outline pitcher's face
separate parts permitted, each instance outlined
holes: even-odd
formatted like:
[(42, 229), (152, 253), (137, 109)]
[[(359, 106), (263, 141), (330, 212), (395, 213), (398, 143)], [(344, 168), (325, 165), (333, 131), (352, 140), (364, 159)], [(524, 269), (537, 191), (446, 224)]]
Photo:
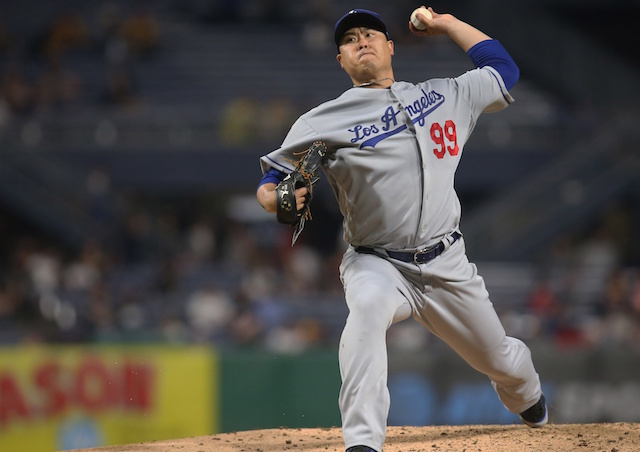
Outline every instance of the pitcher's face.
[(375, 29), (364, 27), (357, 27), (347, 30), (340, 41), (339, 52), (337, 59), (341, 66), (354, 81), (354, 83), (361, 81), (366, 81), (390, 76), (391, 70), (391, 62), (394, 51), (393, 41), (388, 40), (385, 34)]

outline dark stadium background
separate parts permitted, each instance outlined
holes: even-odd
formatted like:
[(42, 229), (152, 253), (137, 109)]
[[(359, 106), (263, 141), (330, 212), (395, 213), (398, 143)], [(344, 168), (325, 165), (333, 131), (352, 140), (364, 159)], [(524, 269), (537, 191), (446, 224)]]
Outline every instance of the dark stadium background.
[[(220, 357), (215, 431), (288, 425), (320, 425), (338, 422), (334, 391), (339, 381), (334, 353), (346, 312), (336, 270), (344, 246), (339, 213), (324, 179), (312, 208), (313, 218), (294, 248), (290, 247), (291, 230), (263, 212), (253, 196), (260, 177), (259, 157), (278, 146), (293, 121), (306, 110), (345, 91), (351, 84), (336, 62), (332, 23), (350, 7), (372, 8), (384, 16), (396, 45), (395, 78), (415, 82), (433, 77), (454, 76), (472, 68), (468, 58), (447, 39), (414, 39), (407, 30), (408, 15), (418, 5), (410, 2), (289, 0), (30, 1), (2, 0), (0, 13), (0, 342), (9, 362), (26, 347), (121, 346), (128, 344), (203, 347)], [(520, 80), (512, 92), (516, 102), (505, 112), (482, 116), (464, 152), (455, 185), (463, 206), (462, 226), (471, 260), (476, 262), (509, 333), (530, 343), (552, 398), (551, 412), (557, 422), (638, 421), (638, 412), (624, 406), (638, 394), (640, 321), (640, 66), (638, 58), (640, 6), (627, 0), (467, 1), (431, 3), (436, 12), (451, 12), (500, 40), (520, 66)], [(487, 388), (454, 359), (442, 344), (409, 321), (390, 329), (392, 410), (391, 424), (512, 422)], [(309, 375), (314, 368), (313, 403), (322, 405), (319, 414), (278, 419), (275, 410), (308, 411), (303, 386), (290, 387), (292, 375)], [(262, 398), (260, 414), (252, 418), (236, 407)], [(466, 399), (494, 407), (494, 412), (461, 411)], [(270, 378), (251, 381), (251, 363), (257, 363)], [(20, 372), (2, 360), (1, 376)], [(423, 398), (421, 410), (402, 401)], [(3, 422), (14, 422), (10, 405)], [(461, 384), (442, 375), (460, 375)], [(64, 424), (64, 410), (53, 421)], [(70, 439), (54, 447), (77, 444)]]

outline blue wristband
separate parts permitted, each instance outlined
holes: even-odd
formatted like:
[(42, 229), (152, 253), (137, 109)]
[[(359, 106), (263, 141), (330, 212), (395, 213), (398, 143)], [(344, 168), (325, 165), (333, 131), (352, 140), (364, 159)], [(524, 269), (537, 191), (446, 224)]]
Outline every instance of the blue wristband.
[(272, 167), (269, 171), (264, 174), (258, 186), (259, 187), (267, 183), (272, 183), (279, 184), (286, 176), (286, 174)]

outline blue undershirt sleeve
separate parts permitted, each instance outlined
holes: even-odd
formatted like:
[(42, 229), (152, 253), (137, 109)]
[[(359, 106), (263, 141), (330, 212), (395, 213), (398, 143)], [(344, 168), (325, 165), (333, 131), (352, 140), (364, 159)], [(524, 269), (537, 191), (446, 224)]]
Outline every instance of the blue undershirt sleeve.
[(501, 76), (508, 91), (515, 85), (519, 78), (519, 69), (515, 62), (504, 47), (497, 40), (489, 39), (478, 43), (472, 47), (467, 52), (476, 68), (480, 68), (486, 66), (490, 66), (496, 70)]
[(281, 182), (286, 176), (286, 174), (272, 167), (269, 171), (264, 174), (258, 186), (259, 187), (267, 183), (273, 183), (277, 184)]

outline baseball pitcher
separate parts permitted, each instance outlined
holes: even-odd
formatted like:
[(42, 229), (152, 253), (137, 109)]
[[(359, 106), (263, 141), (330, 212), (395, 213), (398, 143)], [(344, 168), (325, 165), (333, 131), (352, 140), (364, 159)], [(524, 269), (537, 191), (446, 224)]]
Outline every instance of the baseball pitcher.
[[(382, 19), (376, 12), (360, 9), (349, 10), (335, 25), (338, 64), (350, 78), (353, 85), (337, 98), (326, 102), (302, 115), (294, 124), (279, 148), (260, 158), (264, 176), (256, 193), (259, 204), (299, 229), (299, 220), (306, 217), (311, 201), (314, 177), (298, 177), (304, 156), (312, 152), (334, 192), (343, 218), (344, 238), (349, 245), (339, 268), (349, 312), (339, 345), (339, 360), (342, 383), (339, 400), (346, 451), (382, 452), (390, 400), (387, 384), (387, 364), (386, 331), (392, 324), (412, 317), (451, 347), (473, 368), (487, 375), (504, 406), (533, 428), (547, 424), (547, 407), (528, 347), (521, 341), (506, 335), (475, 265), (468, 260), (460, 225), (461, 207), (454, 189), (454, 176), (468, 139), (481, 113), (501, 111), (514, 101), (509, 91), (519, 77), (519, 69), (502, 45), (477, 29), (449, 14), (439, 14), (431, 9), (417, 13), (408, 27), (416, 37), (446, 35), (468, 54), (475, 68), (453, 78), (431, 79), (416, 84), (395, 79), (392, 63), (395, 48)], [(305, 215), (287, 215), (280, 210), (293, 207)], [(293, 186), (291, 178), (304, 181)]]

